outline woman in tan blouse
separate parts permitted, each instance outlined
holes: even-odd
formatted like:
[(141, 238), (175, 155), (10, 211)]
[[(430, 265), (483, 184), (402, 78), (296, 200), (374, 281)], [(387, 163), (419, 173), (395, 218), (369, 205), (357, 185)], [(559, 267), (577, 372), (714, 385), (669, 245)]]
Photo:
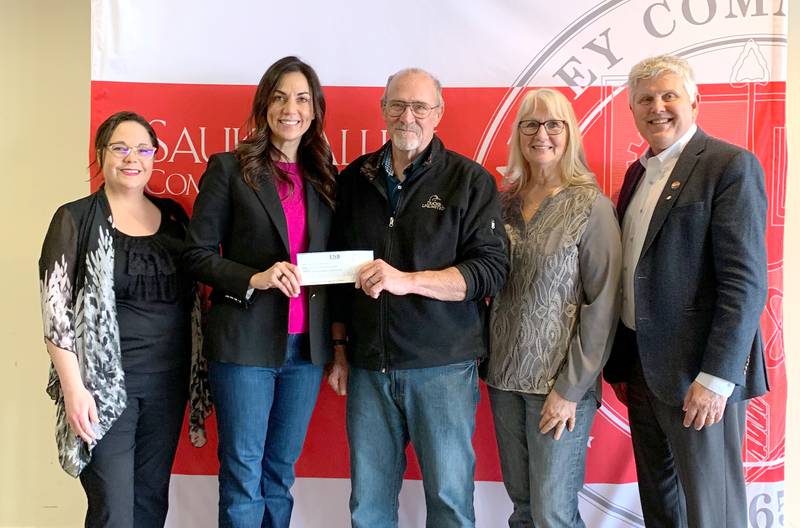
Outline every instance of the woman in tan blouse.
[(491, 325), (491, 348), (486, 377), (493, 412), (504, 483), (514, 505), (509, 526), (584, 527), (578, 508), (577, 494), (583, 484), (588, 436), (601, 396), (601, 384), (599, 376), (606, 361), (619, 313), (619, 286), (621, 262), (620, 234), (612, 203), (603, 195), (586, 164), (581, 137), (573, 109), (565, 97), (555, 90), (543, 89), (526, 93), (514, 122), (504, 191), (504, 224), (510, 240), (511, 270), (507, 284), (493, 303)]

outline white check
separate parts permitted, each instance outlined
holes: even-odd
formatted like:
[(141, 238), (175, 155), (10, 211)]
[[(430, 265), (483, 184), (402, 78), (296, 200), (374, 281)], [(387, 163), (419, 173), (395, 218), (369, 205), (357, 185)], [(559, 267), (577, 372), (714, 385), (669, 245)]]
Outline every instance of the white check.
[(361, 266), (374, 259), (372, 250), (366, 251), (313, 252), (297, 254), (297, 264), (302, 276), (301, 286), (346, 283), (355, 282), (356, 273)]

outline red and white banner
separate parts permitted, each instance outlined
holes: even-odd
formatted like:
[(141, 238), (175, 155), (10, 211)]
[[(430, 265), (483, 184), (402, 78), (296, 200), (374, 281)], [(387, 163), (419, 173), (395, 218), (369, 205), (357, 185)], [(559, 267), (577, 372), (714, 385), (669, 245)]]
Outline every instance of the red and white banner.
[[(750, 526), (764, 528), (782, 526), (786, 392), (783, 340), (783, 235), (787, 154), (785, 119), (787, 0), (573, 0), (569, 2), (514, 2), (447, 0), (394, 3), (357, 0), (336, 3), (314, 0), (298, 3), (233, 0), (223, 3), (207, 0), (92, 0), (92, 130), (109, 114), (125, 108), (141, 113), (152, 122), (161, 142), (149, 191), (174, 197), (190, 210), (209, 154), (232, 149), (245, 134), (243, 128), (257, 82), (270, 63), (294, 53), (313, 65), (323, 82), (329, 110), (325, 130), (339, 169), (360, 155), (377, 149), (388, 137), (378, 107), (386, 76), (404, 67), (418, 66), (433, 72), (443, 82), (446, 110), (437, 132), (447, 147), (477, 160), (499, 179), (506, 161), (511, 122), (521, 95), (531, 87), (560, 88), (573, 102), (584, 135), (589, 161), (603, 190), (614, 199), (627, 167), (647, 148), (634, 127), (623, 86), (629, 67), (648, 55), (670, 52), (687, 58), (697, 73), (701, 96), (699, 124), (705, 131), (755, 152), (765, 169), (768, 198), (769, 294), (762, 321), (772, 391), (750, 403), (743, 456), (747, 472)], [(348, 527), (348, 453), (344, 427), (344, 401), (323, 386), (299, 465), (293, 527)], [(626, 410), (607, 389), (590, 438), (585, 486), (580, 496), (580, 509), (589, 527), (642, 526)], [(216, 525), (217, 482), (216, 437), (213, 419), (208, 446), (195, 450), (184, 437), (174, 466), (168, 527)], [(488, 399), (484, 393), (478, 410), (475, 443), (477, 458), (475, 505), (479, 528), (501, 527), (512, 509), (502, 484)], [(401, 527), (424, 526), (424, 499), (417, 464), (411, 461), (401, 496)]]

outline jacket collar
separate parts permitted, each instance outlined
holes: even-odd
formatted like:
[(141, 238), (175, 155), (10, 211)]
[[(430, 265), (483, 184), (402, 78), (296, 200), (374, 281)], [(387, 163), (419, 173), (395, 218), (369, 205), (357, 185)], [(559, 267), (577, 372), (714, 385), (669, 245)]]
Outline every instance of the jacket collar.
[(708, 137), (699, 127), (695, 133), (683, 149), (661, 194), (652, 215), (647, 234), (642, 247), (641, 254), (644, 255), (661, 228), (683, 189), (686, 187), (686, 183), (693, 174), (701, 155), (705, 151)]
[(257, 188), (254, 192), (279, 233), (280, 237), (287, 252), (289, 251), (288, 230), (285, 215), (276, 186), (272, 178), (264, 178), (259, 184)]
[[(277, 188), (273, 178), (265, 178), (254, 192), (279, 234), (287, 254), (290, 254), (288, 228), (285, 213)], [(324, 206), (319, 195), (313, 185), (303, 178), (303, 184), (305, 199), (305, 209), (309, 248), (315, 247), (320, 251), (324, 246), (324, 242), (321, 238), (325, 233), (324, 229), (319, 229), (321, 210)]]
[[(384, 156), (390, 156), (391, 146), (391, 141), (388, 141), (378, 150), (368, 155), (360, 169), (361, 174), (370, 181), (374, 181), (381, 169)], [(434, 134), (430, 147), (427, 151), (427, 156), (422, 163), (422, 167), (427, 167), (432, 163), (444, 152), (445, 148), (443, 142)]]
[(672, 159), (679, 157), (685, 147), (694, 136), (698, 128), (694, 122), (688, 130), (672, 145), (655, 156), (649, 147), (644, 154), (639, 159), (642, 166), (646, 169), (647, 167), (648, 160), (653, 157), (657, 158), (659, 162), (663, 164)]

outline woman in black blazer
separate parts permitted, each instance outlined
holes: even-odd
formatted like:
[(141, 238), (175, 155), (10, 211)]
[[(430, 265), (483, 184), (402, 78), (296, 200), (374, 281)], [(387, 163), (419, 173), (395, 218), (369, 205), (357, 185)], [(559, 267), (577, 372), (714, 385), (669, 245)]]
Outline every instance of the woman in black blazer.
[(213, 288), (203, 349), (209, 361), (209, 380), (216, 409), (219, 435), (220, 483), (219, 526), (289, 526), (293, 501), (290, 490), (294, 480), (294, 466), (300, 454), (320, 384), (323, 367), (331, 358), (326, 292), (323, 287), (301, 287), (296, 253), (326, 250), (334, 195), (335, 169), (328, 144), (323, 137), (325, 102), (317, 75), (312, 68), (295, 57), (284, 57), (268, 68), (257, 88), (250, 117), (252, 133), (233, 152), (213, 155), (202, 178), (187, 236), (184, 264), (197, 279)]

